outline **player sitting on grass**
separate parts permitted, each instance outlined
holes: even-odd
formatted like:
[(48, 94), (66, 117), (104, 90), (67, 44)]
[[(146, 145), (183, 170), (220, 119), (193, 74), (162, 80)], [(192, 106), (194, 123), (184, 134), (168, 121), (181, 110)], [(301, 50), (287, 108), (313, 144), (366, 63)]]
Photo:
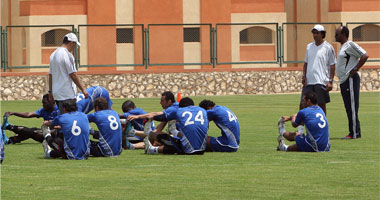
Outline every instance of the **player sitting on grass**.
[(91, 141), (90, 151), (90, 155), (97, 157), (102, 157), (100, 156), (109, 157), (116, 157), (120, 155), (122, 151), (122, 140), (121, 125), (119, 117), (117, 113), (109, 108), (108, 101), (104, 98), (97, 98), (94, 102), (95, 113), (92, 113), (87, 115), (89, 122), (95, 122), (99, 130), (99, 142)]
[(43, 107), (34, 112), (7, 112), (4, 114), (4, 118), (2, 126), (2, 129), (5, 133), (5, 130), (10, 130), (14, 132), (15, 136), (10, 137), (8, 141), (8, 145), (10, 143), (14, 144), (19, 143), (30, 138), (38, 142), (42, 142), (44, 139), (41, 128), (30, 128), (22, 126), (13, 125), (8, 122), (8, 118), (13, 115), (23, 118), (38, 118), (42, 117), (45, 120), (53, 120), (59, 113), (58, 107), (56, 106), (54, 101), (49, 101), (49, 94), (45, 94), (42, 99), (42, 105)]
[[(125, 143), (124, 148), (127, 149), (144, 149), (144, 144), (143, 140), (146, 136), (144, 132), (144, 118), (139, 118), (141, 119), (137, 119), (128, 121), (124, 131), (123, 132), (125, 139), (129, 141), (127, 141), (123, 142)], [(127, 118), (132, 115), (139, 115), (148, 114), (144, 110), (140, 108), (136, 108), (136, 107), (133, 101), (129, 100), (127, 100), (122, 104), (122, 108), (123, 114), (119, 114), (120, 118)], [(151, 122), (151, 129), (154, 130), (155, 128), (154, 124), (155, 123)]]
[(175, 100), (174, 95), (173, 93), (169, 91), (165, 91), (161, 96), (160, 103), (162, 107), (165, 110), (158, 112), (153, 112), (145, 114), (139, 115), (131, 115), (127, 117), (127, 120), (132, 121), (130, 120), (143, 119), (149, 119), (153, 118), (153, 120), (160, 121), (161, 123), (157, 126), (155, 131), (160, 132), (162, 132), (163, 128), (165, 127), (167, 123), (169, 123), (168, 128), (171, 134), (175, 136), (179, 133), (178, 132), (175, 128), (175, 120), (171, 121), (167, 119), (167, 116), (171, 114), (172, 113), (176, 113), (179, 105)]
[[(167, 116), (167, 120), (177, 120), (177, 127), (180, 132), (179, 137), (171, 136), (167, 134), (150, 134), (152, 130), (149, 130), (149, 123), (147, 126), (146, 133), (148, 136), (144, 139), (145, 145), (145, 153), (150, 154), (156, 154), (160, 153), (169, 154), (186, 154), (190, 155), (199, 154), (203, 154), (206, 148), (206, 142), (208, 127), (208, 120), (206, 111), (202, 108), (194, 105), (193, 99), (186, 97), (180, 101), (178, 111)], [(152, 143), (155, 145), (158, 145), (153, 147)]]
[(222, 136), (216, 138), (208, 136), (207, 141), (206, 151), (221, 152), (235, 152), (238, 150), (240, 141), (240, 128), (238, 120), (235, 114), (229, 109), (223, 106), (217, 105), (212, 101), (208, 100), (204, 100), (200, 102), (199, 106), (203, 108), (207, 111), (208, 121), (214, 121), (216, 125), (221, 131)]
[[(82, 160), (87, 159), (90, 153), (89, 126), (89, 122), (87, 116), (82, 112), (77, 111), (77, 105), (75, 99), (70, 99), (64, 101), (62, 106), (64, 110), (63, 114), (58, 116), (52, 121), (44, 121), (43, 126), (43, 131), (45, 140), (43, 142), (44, 152), (45, 150), (44, 157), (47, 158), (56, 158), (60, 157), (71, 160), (76, 159)], [(53, 126), (55, 128), (60, 129), (56, 137), (52, 137), (48, 128)]]
[(86, 114), (87, 114), (93, 110), (94, 108), (94, 102), (96, 98), (102, 97), (106, 99), (108, 103), (109, 107), (109, 109), (112, 109), (113, 102), (111, 100), (109, 96), (109, 92), (104, 88), (100, 86), (93, 86), (91, 87), (86, 89), (87, 92), (89, 96), (89, 98), (85, 98), (84, 94), (82, 93), (81, 93), (76, 96), (77, 102), (78, 111), (83, 112)]
[[(302, 104), (304, 108), (297, 113), (290, 117), (286, 116), (281, 117), (278, 123), (279, 131), (280, 135), (278, 138), (278, 145), (277, 149), (281, 151), (291, 151), (314, 152), (324, 152), (329, 151), (330, 147), (329, 134), (329, 128), (327, 119), (322, 109), (317, 105), (317, 98), (315, 92), (309, 92), (304, 95), (302, 100)], [(285, 129), (285, 122), (291, 121), (293, 127), (296, 127), (302, 124), (304, 124), (306, 132), (306, 136), (303, 134), (296, 132), (287, 132)], [(289, 141), (296, 141), (296, 144), (288, 146), (284, 144), (284, 137)]]

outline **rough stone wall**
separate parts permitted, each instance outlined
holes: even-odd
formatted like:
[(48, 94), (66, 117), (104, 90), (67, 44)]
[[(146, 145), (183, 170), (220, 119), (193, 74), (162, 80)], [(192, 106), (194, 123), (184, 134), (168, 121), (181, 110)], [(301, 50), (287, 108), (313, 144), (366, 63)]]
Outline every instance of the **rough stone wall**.
[[(104, 86), (110, 93), (111, 98), (131, 98), (154, 97), (159, 97), (163, 91), (171, 90), (174, 93), (181, 92), (182, 96), (219, 95), (261, 94), (290, 93), (295, 93), (300, 92), (302, 86), (301, 81), (302, 71), (231, 71), (229, 72), (209, 72), (187, 73), (177, 73), (129, 74), (91, 75), (80, 75), (80, 78), (85, 87), (96, 85)], [(0, 89), (1, 95), (1, 100), (34, 100), (41, 99), (43, 94), (48, 91), (48, 75), (42, 75), (38, 76), (2, 76)], [(361, 78), (361, 91), (380, 91), (380, 69), (364, 69), (359, 71)], [(339, 91), (339, 82), (337, 77), (335, 77), (333, 91)]]

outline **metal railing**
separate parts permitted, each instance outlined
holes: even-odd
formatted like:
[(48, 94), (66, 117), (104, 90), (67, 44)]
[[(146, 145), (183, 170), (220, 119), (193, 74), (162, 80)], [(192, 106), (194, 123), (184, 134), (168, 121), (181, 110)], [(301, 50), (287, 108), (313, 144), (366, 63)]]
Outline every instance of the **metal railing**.
[(279, 29), (278, 23), (217, 23), (215, 31), (215, 59), (217, 65), (230, 64), (256, 64), (275, 63), (279, 63), (280, 59), (279, 48)]
[(144, 43), (145, 41), (144, 28), (144, 24), (96, 24), (94, 25), (78, 25), (78, 38), (81, 44), (78, 57), (80, 67), (115, 67), (138, 66), (144, 66), (144, 61), (145, 55), (144, 51), (145, 47)]
[[(303, 63), (307, 44), (313, 41), (311, 30), (316, 23), (265, 23), (217, 23), (213, 28), (211, 24), (148, 24), (146, 29), (143, 24), (116, 24), (78, 25), (76, 30), (75, 25), (45, 25), (11, 26), (0, 27), (1, 70), (16, 69), (48, 68), (50, 54), (61, 45), (63, 36), (69, 32), (74, 32), (78, 37), (82, 45), (73, 51), (77, 67), (83, 68), (112, 67), (121, 70), (147, 69), (151, 66), (186, 66), (190, 69), (208, 65), (215, 68), (219, 65), (227, 65), (238, 66), (250, 64), (274, 64), (292, 66), (299, 66)], [(380, 22), (347, 22), (346, 26), (350, 29), (350, 39), (362, 46), (369, 54), (368, 62), (380, 62)], [(337, 27), (343, 24), (339, 22), (320, 23), (326, 28), (326, 39), (338, 52), (340, 44), (335, 41), (334, 34)]]
[(281, 58), (283, 63), (288, 63), (295, 64), (304, 62), (306, 47), (310, 42), (314, 41), (311, 31), (315, 24), (319, 24), (323, 25), (326, 31), (326, 35), (325, 40), (331, 44), (336, 48), (338, 44), (335, 40), (335, 29), (342, 25), (342, 23), (336, 22), (332, 22), (328, 23), (282, 23), (281, 36), (282, 40), (281, 49)]
[(369, 58), (366, 62), (380, 62), (380, 50), (379, 52), (380, 46), (380, 22), (347, 22), (346, 25), (350, 32), (349, 38), (353, 41), (357, 43), (365, 49), (373, 49), (376, 51), (372, 52), (366, 52), (369, 54)]
[[(151, 66), (157, 66), (164, 65), (168, 66), (181, 65), (212, 65), (212, 28), (211, 24), (148, 24), (147, 37), (147, 64)], [(165, 32), (165, 37), (161, 37), (163, 32)]]
[(69, 32), (74, 32), (74, 25), (35, 25), (23, 26), (6, 26), (3, 43), (4, 55), (4, 72), (8, 69), (40, 68), (48, 68), (50, 54), (55, 50), (55, 48), (61, 44), (64, 35)]

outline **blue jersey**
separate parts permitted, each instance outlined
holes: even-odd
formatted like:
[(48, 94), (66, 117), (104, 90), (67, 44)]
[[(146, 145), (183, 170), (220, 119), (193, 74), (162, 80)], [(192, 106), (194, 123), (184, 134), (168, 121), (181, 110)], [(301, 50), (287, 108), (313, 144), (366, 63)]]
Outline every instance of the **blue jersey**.
[(55, 106), (53, 111), (51, 112), (46, 111), (44, 108), (41, 108), (34, 112), (37, 116), (37, 118), (41, 117), (45, 120), (52, 120), (57, 116), (59, 115), (59, 110), (57, 106)]
[(0, 160), (3, 160), (5, 156), (4, 149), (5, 143), (4, 145), (3, 136), (3, 130), (1, 130), (0, 137)]
[[(163, 113), (166, 118), (167, 120), (168, 118), (168, 116), (176, 113), (179, 107), (179, 103), (177, 102), (174, 103), (163, 111)], [(169, 119), (168, 121), (170, 121)]]
[(306, 132), (307, 133), (306, 138), (307, 141), (315, 151), (325, 151), (326, 147), (330, 146), (329, 137), (329, 128), (327, 119), (322, 109), (318, 106), (310, 106), (299, 111), (295, 120), (295, 125), (297, 126), (301, 124), (303, 122), (305, 126)]
[(81, 112), (76, 111), (74, 112), (66, 113), (58, 116), (54, 119), (52, 123), (55, 127), (57, 125), (61, 126), (61, 131), (63, 132), (64, 140), (64, 149), (66, 153), (68, 159), (87, 159), (89, 155), (90, 151), (89, 128), (89, 122), (85, 114)]
[[(144, 131), (144, 120), (146, 119), (136, 119), (131, 122), (134, 129), (140, 131)], [(126, 118), (131, 115), (140, 115), (148, 113), (146, 112), (140, 108), (136, 108), (122, 114)], [(156, 129), (155, 128), (154, 124), (152, 121), (151, 124), (152, 130)]]
[(240, 140), (240, 129), (239, 122), (237, 118), (233, 112), (227, 108), (223, 106), (216, 105), (214, 108), (207, 110), (207, 114), (209, 122), (210, 121), (214, 121), (215, 123), (221, 131), (222, 136), (217, 138), (216, 139), (216, 140), (219, 144), (223, 146), (227, 146), (231, 148), (237, 149), (239, 148)]
[(168, 120), (177, 120), (177, 127), (181, 134), (180, 139), (182, 147), (185, 153), (193, 153), (199, 151), (204, 151), (206, 147), (206, 141), (207, 137), (208, 125), (209, 121), (208, 120), (206, 111), (202, 108), (197, 106), (187, 106), (189, 107), (178, 108), (178, 111), (168, 116)]
[(78, 110), (87, 114), (94, 109), (93, 105), (96, 98), (102, 97), (106, 99), (108, 102), (109, 108), (111, 108), (113, 103), (109, 97), (109, 95), (108, 91), (104, 88), (100, 86), (93, 86), (85, 90), (88, 92), (89, 96), (86, 100), (83, 94), (83, 93), (78, 94), (76, 98), (77, 100), (77, 104)]
[(118, 115), (115, 111), (111, 110), (103, 110), (87, 115), (89, 122), (95, 122), (99, 130), (99, 142), (98, 146), (104, 156), (117, 156), (121, 154), (122, 150), (122, 132), (120, 120)]

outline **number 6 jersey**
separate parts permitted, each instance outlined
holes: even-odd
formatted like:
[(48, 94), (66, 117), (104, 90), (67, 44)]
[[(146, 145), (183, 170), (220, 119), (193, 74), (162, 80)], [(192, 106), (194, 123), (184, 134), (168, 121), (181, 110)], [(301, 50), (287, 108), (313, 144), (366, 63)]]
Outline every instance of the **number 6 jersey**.
[(66, 113), (58, 116), (53, 120), (52, 125), (56, 126), (57, 125), (61, 126), (61, 132), (63, 132), (64, 140), (64, 149), (66, 153), (68, 159), (87, 159), (89, 155), (90, 151), (89, 130), (89, 122), (86, 115), (81, 112), (76, 111), (74, 112)]

